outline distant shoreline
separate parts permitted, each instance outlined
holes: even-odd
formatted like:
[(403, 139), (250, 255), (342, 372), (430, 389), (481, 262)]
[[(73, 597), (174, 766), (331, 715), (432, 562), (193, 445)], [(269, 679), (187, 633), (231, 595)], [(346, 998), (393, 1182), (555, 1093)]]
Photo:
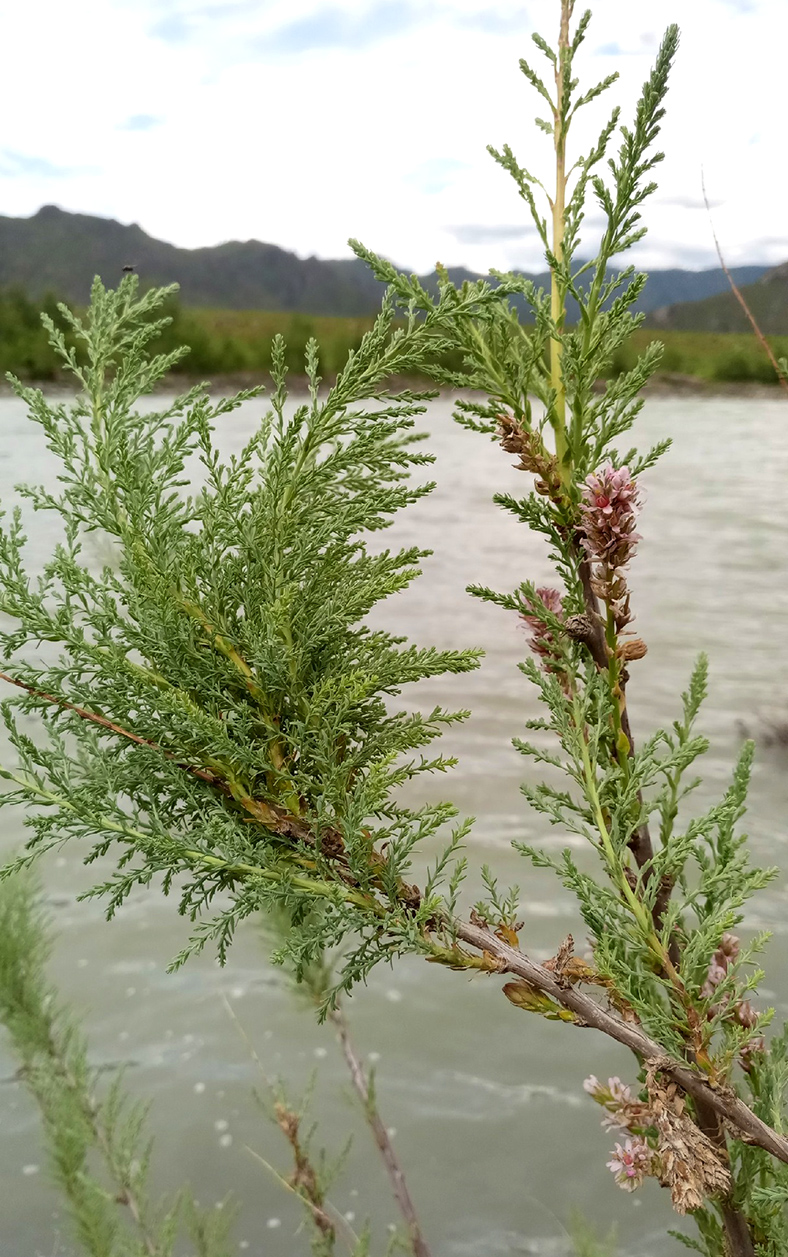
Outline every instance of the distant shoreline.
[[(643, 391), (644, 397), (724, 397), (774, 398), (780, 395), (780, 387), (777, 381), (773, 384), (754, 381), (718, 381), (677, 373), (659, 373), (652, 378)], [(210, 394), (225, 395), (241, 390), (263, 385), (266, 392), (270, 391), (271, 377), (263, 373), (239, 373), (235, 374), (215, 374), (208, 380), (200, 376), (171, 375), (153, 395), (170, 395), (182, 393), (197, 384), (206, 381)], [(66, 382), (46, 380), (42, 381), (23, 381), (26, 387), (40, 388), (47, 395), (73, 397), (77, 391)], [(391, 390), (411, 389), (418, 392), (430, 390), (429, 380), (394, 378), (390, 383)], [(292, 395), (303, 396), (309, 390), (306, 376), (288, 375), (288, 386)], [(0, 397), (11, 397), (14, 391), (5, 379), (0, 378)], [(324, 386), (334, 382), (328, 374), (323, 382)]]

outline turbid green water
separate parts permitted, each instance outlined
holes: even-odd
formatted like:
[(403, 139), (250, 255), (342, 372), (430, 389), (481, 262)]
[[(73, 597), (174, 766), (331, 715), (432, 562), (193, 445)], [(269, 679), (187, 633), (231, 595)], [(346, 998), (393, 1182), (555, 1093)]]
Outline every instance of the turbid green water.
[[(99, 906), (74, 902), (89, 880), (73, 848), (44, 869), (59, 940), (53, 970), (64, 995), (84, 1012), (95, 1061), (112, 1068), (125, 1063), (129, 1088), (151, 1099), (157, 1181), (164, 1190), (189, 1178), (204, 1203), (235, 1192), (243, 1204), (236, 1232), (239, 1252), (282, 1257), (309, 1252), (298, 1206), (247, 1151), (247, 1145), (284, 1170), (288, 1151), (251, 1096), (263, 1080), (224, 1005), (225, 995), (271, 1077), (284, 1076), (295, 1094), (317, 1069), (314, 1109), (323, 1142), (335, 1148), (353, 1131), (354, 1149), (331, 1199), (356, 1227), (368, 1213), (374, 1221), (379, 1254), (395, 1213), (380, 1166), (353, 1103), (332, 1033), (299, 1010), (268, 964), (253, 928), (242, 934), (224, 971), (205, 957), (171, 977), (164, 967), (184, 941), (184, 924), (156, 890), (138, 896), (112, 924), (104, 923)], [(587, 1073), (632, 1075), (629, 1055), (595, 1034), (525, 1016), (500, 997), (499, 981), (445, 972), (415, 961), (376, 975), (350, 1008), (358, 1047), (377, 1063), (380, 1104), (405, 1164), (436, 1257), (501, 1257), (505, 1254), (563, 1254), (569, 1251), (564, 1225), (572, 1204), (601, 1228), (617, 1220), (622, 1253), (632, 1257), (661, 1257), (682, 1251), (664, 1232), (675, 1223), (664, 1194), (652, 1183), (631, 1197), (616, 1188), (605, 1166), (611, 1144), (580, 1084)], [(676, 447), (650, 476), (633, 583), (638, 630), (649, 644), (648, 658), (634, 666), (630, 692), (633, 726), (639, 738), (673, 717), (694, 657), (701, 647), (710, 653), (712, 693), (702, 722), (713, 742), (696, 808), (723, 791), (741, 738), (736, 723), (788, 717), (788, 506), (788, 407), (780, 400), (655, 400), (649, 401), (637, 430), (641, 446), (671, 434)], [(440, 488), (396, 525), (396, 540), (434, 548), (424, 579), (377, 611), (378, 619), (424, 644), (485, 647), (485, 664), (471, 676), (423, 684), (411, 701), (472, 707), (474, 716), (445, 740), (462, 761), (452, 777), (421, 783), (420, 794), (450, 798), (478, 818), (469, 847), (475, 885), (483, 861), (523, 887), (524, 947), (546, 957), (570, 930), (583, 937), (573, 905), (545, 873), (535, 874), (508, 846), (514, 837), (561, 847), (566, 839), (528, 815), (518, 785), (533, 769), (508, 745), (536, 704), (516, 665), (525, 652), (525, 635), (508, 616), (467, 598), (463, 587), (475, 581), (506, 589), (522, 579), (550, 580), (542, 545), (489, 501), (495, 489), (522, 490), (525, 479), (496, 446), (453, 427), (448, 401), (438, 401), (425, 418)], [(49, 1185), (36, 1114), (0, 1042), (0, 1251), (4, 1257), (70, 1257), (74, 1253), (59, 1200)], [(757, 860), (788, 870), (788, 751), (764, 747), (758, 757), (748, 821)], [(0, 496), (6, 504), (18, 479), (52, 482), (55, 469), (16, 401), (0, 400)], [(747, 918), (747, 929), (771, 928), (767, 997), (788, 1013), (788, 898), (783, 875)], [(251, 403), (227, 422), (226, 449), (239, 447), (260, 408)], [(37, 515), (30, 528), (32, 562), (49, 555), (48, 519)], [(19, 813), (2, 813), (2, 849), (10, 852), (24, 836)]]

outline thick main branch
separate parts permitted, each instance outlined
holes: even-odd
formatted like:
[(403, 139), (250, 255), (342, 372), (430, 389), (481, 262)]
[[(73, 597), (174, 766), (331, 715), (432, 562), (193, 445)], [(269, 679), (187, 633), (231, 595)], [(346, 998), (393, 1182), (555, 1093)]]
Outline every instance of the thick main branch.
[(660, 1071), (670, 1077), (694, 1100), (711, 1109), (735, 1130), (737, 1137), (762, 1148), (783, 1163), (788, 1164), (788, 1140), (764, 1122), (729, 1088), (712, 1086), (710, 1082), (686, 1064), (669, 1056), (662, 1046), (637, 1025), (623, 1020), (602, 1008), (594, 999), (573, 987), (561, 985), (554, 974), (486, 929), (470, 923), (453, 923), (458, 939), (497, 959), (501, 971), (515, 974), (575, 1014), (580, 1024), (596, 1029), (628, 1048), (646, 1062), (655, 1063)]

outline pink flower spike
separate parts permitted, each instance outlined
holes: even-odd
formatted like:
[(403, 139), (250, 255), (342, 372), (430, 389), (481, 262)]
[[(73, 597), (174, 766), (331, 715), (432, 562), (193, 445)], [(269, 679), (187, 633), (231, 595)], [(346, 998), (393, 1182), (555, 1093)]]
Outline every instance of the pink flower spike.
[(591, 558), (611, 569), (622, 569), (633, 556), (640, 537), (635, 530), (635, 522), (640, 509), (640, 503), (637, 482), (631, 478), (628, 467), (615, 468), (608, 462), (599, 471), (588, 476), (582, 493), (581, 512), (585, 537), (584, 544)]

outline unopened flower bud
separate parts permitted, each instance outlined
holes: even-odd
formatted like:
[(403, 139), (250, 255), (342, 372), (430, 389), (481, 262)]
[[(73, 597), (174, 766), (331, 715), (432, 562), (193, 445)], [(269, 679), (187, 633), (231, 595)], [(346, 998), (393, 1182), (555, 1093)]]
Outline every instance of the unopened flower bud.
[(739, 1058), (740, 1063), (745, 1072), (751, 1072), (754, 1062), (754, 1058), (766, 1051), (766, 1044), (763, 1036), (758, 1035), (751, 1038), (743, 1045), (740, 1051)]
[[(529, 627), (531, 631), (530, 645), (534, 653), (542, 657), (550, 657), (553, 652), (554, 634), (537, 615), (524, 609), (522, 613), (522, 619)], [(547, 611), (561, 619), (563, 611), (563, 600), (561, 592), (557, 589), (546, 587), (536, 589), (536, 594)]]
[(744, 1000), (737, 1005), (735, 1011), (737, 1019), (741, 1025), (747, 1028), (752, 1028), (757, 1024), (758, 1014), (749, 1000)]
[(565, 623), (565, 628), (568, 636), (574, 640), (585, 643), (591, 641), (594, 635), (594, 628), (590, 617), (586, 614), (577, 614), (568, 618)]

